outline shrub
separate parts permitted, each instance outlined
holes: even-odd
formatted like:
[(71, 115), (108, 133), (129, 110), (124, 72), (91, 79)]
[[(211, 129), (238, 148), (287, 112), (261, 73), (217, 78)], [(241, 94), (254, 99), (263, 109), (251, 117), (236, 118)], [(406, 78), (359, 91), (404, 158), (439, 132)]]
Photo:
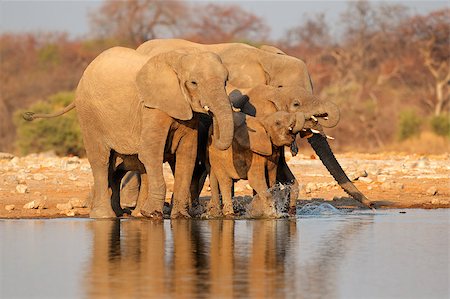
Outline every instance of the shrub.
[(402, 141), (407, 139), (415, 135), (419, 135), (422, 123), (422, 119), (418, 116), (414, 110), (405, 110), (401, 112), (400, 112), (399, 116), (398, 125), (398, 138)]
[(26, 111), (32, 111), (38, 113), (48, 113), (57, 111), (71, 103), (74, 99), (74, 92), (61, 92), (49, 97), (48, 101), (44, 102), (37, 102), (25, 110), (20, 110), (16, 112), (14, 117), (17, 128), (17, 133), (16, 148), (23, 154), (27, 154), (33, 152), (39, 152), (53, 150), (59, 155), (84, 155), (84, 151), (80, 129), (75, 112), (71, 111), (59, 117), (48, 119), (39, 119), (29, 122), (22, 119), (22, 114)]
[(450, 138), (450, 115), (446, 114), (442, 114), (444, 115), (434, 116), (432, 117), (430, 122), (431, 124), (432, 131), (436, 134), (440, 136), (442, 136)]

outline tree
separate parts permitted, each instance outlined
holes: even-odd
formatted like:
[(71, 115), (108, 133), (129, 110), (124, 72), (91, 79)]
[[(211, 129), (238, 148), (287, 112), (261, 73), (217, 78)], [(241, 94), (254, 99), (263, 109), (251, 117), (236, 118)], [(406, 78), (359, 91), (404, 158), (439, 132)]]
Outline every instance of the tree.
[(404, 32), (411, 38), (413, 47), (418, 50), (423, 64), (431, 75), (434, 87), (434, 99), (426, 101), (428, 106), (432, 107), (435, 115), (437, 116), (444, 112), (444, 109), (449, 105), (450, 99), (449, 93), (450, 75), (450, 9), (442, 9), (433, 12), (425, 16), (416, 16), (409, 20), (404, 25)]
[(218, 43), (238, 41), (257, 42), (265, 41), (270, 30), (263, 19), (251, 13), (244, 10), (236, 5), (226, 5), (208, 4), (202, 7), (197, 4), (195, 8), (196, 14), (191, 20), (190, 27), (192, 31), (187, 37), (192, 40), (205, 43)]
[(180, 35), (185, 27), (182, 23), (187, 17), (187, 6), (183, 3), (179, 1), (138, 0), (133, 0), (113, 1), (109, 0), (104, 2), (99, 8), (90, 13), (90, 20), (91, 26), (96, 36), (102, 38), (113, 38), (130, 46), (136, 46), (150, 39)]

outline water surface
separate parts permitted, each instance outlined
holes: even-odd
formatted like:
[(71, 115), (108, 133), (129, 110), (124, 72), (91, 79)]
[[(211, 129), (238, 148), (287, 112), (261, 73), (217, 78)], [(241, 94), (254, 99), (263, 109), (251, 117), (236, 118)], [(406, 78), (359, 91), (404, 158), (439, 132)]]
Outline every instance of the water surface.
[(449, 298), (449, 210), (407, 210), (405, 215), (396, 210), (363, 214), (355, 213), (299, 216), (294, 219), (268, 220), (183, 220), (154, 223), (150, 221), (129, 219), (113, 220), (64, 219), (42, 220), (0, 220), (0, 298), (258, 298)]

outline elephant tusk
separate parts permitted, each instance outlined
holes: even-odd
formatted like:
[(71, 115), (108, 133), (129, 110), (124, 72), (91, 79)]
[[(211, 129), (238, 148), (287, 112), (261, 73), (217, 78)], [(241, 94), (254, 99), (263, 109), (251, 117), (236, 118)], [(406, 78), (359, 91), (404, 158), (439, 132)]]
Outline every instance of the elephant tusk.
[(319, 131), (314, 129), (311, 129), (310, 128), (311, 132), (319, 134), (321, 132)]
[(289, 131), (292, 131), (294, 129), (292, 127), (288, 127)]
[(330, 119), (327, 117), (326, 117), (322, 117), (326, 120)]
[(240, 108), (236, 108), (233, 106), (231, 106), (233, 111), (235, 112), (239, 112), (242, 110)]
[(315, 121), (317, 122), (318, 121), (316, 117), (315, 117), (313, 114), (310, 118)]
[(203, 109), (207, 112), (211, 111), (210, 110), (210, 108), (206, 105), (202, 107), (204, 108)]
[(328, 135), (326, 135), (326, 138), (332, 140), (336, 139), (335, 138)]

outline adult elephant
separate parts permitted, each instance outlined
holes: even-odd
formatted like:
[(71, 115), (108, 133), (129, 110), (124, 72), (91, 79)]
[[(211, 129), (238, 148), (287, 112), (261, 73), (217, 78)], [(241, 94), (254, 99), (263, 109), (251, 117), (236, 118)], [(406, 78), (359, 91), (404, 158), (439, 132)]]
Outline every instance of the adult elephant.
[[(315, 123), (318, 131), (310, 131), (302, 136), (307, 137), (310, 144), (330, 173), (344, 190), (355, 199), (366, 205), (371, 205), (370, 201), (359, 191), (349, 179), (336, 159), (321, 128), (336, 119), (336, 112), (335, 105), (313, 96), (313, 88), (310, 76), (304, 62), (297, 58), (287, 55), (282, 51), (272, 46), (263, 46), (259, 49), (245, 44), (233, 43), (206, 45), (179, 39), (157, 39), (148, 41), (138, 47), (137, 51), (146, 55), (154, 55), (176, 49), (190, 47), (210, 51), (218, 54), (229, 72), (227, 89), (229, 93), (236, 88), (244, 92), (259, 85), (267, 85), (278, 88), (300, 87), (301, 92), (295, 100), (308, 106), (317, 105), (317, 112), (310, 115)], [(283, 182), (296, 181), (294, 176), (287, 166), (282, 152), (277, 180)], [(295, 105), (294, 100), (289, 105)]]
[[(114, 155), (126, 157), (136, 155), (147, 171), (147, 199), (141, 210), (142, 214), (153, 219), (161, 219), (166, 190), (163, 174), (163, 162), (176, 154), (176, 173), (174, 183), (174, 202), (171, 217), (188, 217), (189, 192), (197, 149), (197, 135), (198, 113), (212, 114), (214, 131), (218, 133), (212, 144), (219, 149), (227, 149), (231, 144), (233, 136), (233, 126), (232, 111), (225, 88), (228, 73), (217, 54), (194, 49), (170, 51), (156, 55), (150, 58), (131, 49), (120, 47), (114, 47), (100, 54), (86, 69), (76, 90), (76, 99), (71, 106), (76, 108), (88, 159), (91, 165), (94, 178), (94, 195), (90, 217), (97, 218), (107, 218), (116, 216), (111, 206), (109, 190), (108, 171)], [(29, 119), (36, 118), (31, 112), (24, 116)]]

